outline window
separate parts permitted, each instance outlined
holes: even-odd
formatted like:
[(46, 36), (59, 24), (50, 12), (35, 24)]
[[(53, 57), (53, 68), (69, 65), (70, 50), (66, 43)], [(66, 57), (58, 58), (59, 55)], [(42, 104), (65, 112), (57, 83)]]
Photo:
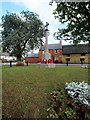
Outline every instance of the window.
[(68, 59), (67, 57), (66, 61), (70, 61), (69, 57)]
[(82, 52), (81, 56), (85, 56), (87, 54), (83, 53)]
[(58, 53), (58, 50), (55, 50), (55, 53)]
[(58, 57), (63, 57), (61, 55)]
[(58, 62), (58, 57), (55, 57), (55, 62), (57, 60)]
[(70, 54), (67, 54), (66, 57), (70, 57)]

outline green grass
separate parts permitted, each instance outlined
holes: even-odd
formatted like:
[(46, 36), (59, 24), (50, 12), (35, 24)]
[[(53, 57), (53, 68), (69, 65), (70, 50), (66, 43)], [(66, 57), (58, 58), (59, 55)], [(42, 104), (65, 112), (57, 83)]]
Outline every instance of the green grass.
[(63, 65), (61, 66), (56, 66), (56, 68), (49, 69), (45, 68), (37, 68), (37, 66), (35, 65), (31, 65), (29, 66), (14, 66), (11, 68), (8, 66), (3, 66), (2, 69), (2, 113), (3, 117), (22, 118), (38, 118), (42, 117), (40, 116), (41, 114), (43, 118), (45, 118), (47, 113), (48, 104), (47, 104), (49, 96), (49, 93), (60, 88), (64, 88), (66, 82), (70, 82), (75, 81), (73, 82), (82, 81), (88, 82), (88, 69), (81, 69), (81, 67), (72, 65), (73, 66), (68, 66), (68, 67)]

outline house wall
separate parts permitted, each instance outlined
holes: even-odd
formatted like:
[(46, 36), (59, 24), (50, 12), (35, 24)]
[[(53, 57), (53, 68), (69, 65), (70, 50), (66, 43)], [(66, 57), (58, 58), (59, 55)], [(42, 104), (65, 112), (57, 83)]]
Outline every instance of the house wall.
[(90, 65), (90, 54), (86, 54), (85, 63), (89, 63)]
[(41, 59), (42, 61), (42, 57), (43, 51), (40, 50), (39, 53), (39, 61)]
[(1, 59), (9, 61), (12, 60), (13, 62), (13, 59), (16, 60), (16, 57), (12, 56), (1, 56)]
[(38, 57), (34, 58), (28, 58), (30, 57), (27, 58), (26, 56), (25, 60), (25, 64), (28, 60), (29, 63), (36, 63), (40, 60), (39, 59)]
[(70, 54), (70, 57), (67, 57), (67, 55), (63, 55), (62, 58), (63, 63), (66, 63), (66, 58), (70, 58), (69, 64), (70, 63), (79, 63), (80, 64), (81, 63), (80, 58), (84, 58), (86, 60), (83, 62), (87, 64), (90, 63), (90, 54), (86, 54), (85, 56), (81, 56), (81, 54)]
[[(51, 58), (54, 62), (55, 61), (55, 57), (58, 57), (58, 62), (62, 62), (62, 49), (59, 49), (57, 54), (56, 52), (55, 54), (55, 50), (49, 50), (49, 53), (51, 54)], [(42, 57), (43, 51), (41, 49), (39, 52), (39, 60), (43, 58)]]
[(90, 65), (90, 54), (86, 55), (88, 56), (88, 60), (87, 60)]

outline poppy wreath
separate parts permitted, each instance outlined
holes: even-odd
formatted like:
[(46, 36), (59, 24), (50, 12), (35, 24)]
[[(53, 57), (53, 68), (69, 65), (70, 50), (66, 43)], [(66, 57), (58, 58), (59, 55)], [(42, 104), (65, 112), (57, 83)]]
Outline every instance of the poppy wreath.
[(52, 63), (52, 59), (48, 59), (48, 63)]
[(47, 63), (47, 59), (44, 58), (42, 61), (42, 63), (46, 64)]

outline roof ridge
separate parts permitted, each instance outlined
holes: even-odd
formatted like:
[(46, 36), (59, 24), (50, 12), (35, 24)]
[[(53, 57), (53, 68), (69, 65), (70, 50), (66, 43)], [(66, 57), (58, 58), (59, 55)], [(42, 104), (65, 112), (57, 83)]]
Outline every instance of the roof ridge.
[(78, 46), (87, 45), (89, 44), (78, 44), (76, 45), (73, 44), (69, 45), (61, 45), (64, 46)]

